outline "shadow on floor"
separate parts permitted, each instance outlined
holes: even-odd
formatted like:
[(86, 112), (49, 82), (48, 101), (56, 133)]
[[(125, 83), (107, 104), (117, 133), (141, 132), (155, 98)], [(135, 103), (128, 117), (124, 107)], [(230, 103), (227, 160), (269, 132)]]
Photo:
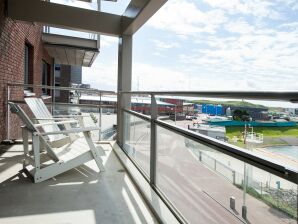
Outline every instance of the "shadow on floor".
[(80, 211), (91, 210), (97, 223), (148, 223), (148, 214), (151, 214), (145, 205), (146, 212), (144, 214), (144, 206), (140, 201), (139, 195), (131, 181), (113, 152), (109, 151), (105, 165), (106, 171), (98, 173), (92, 167), (96, 166), (94, 161), (87, 162), (87, 165), (83, 165), (59, 175), (49, 180), (35, 184), (28, 178), (21, 168), (21, 164), (17, 166), (20, 169), (13, 168), (22, 160), (22, 155), (17, 155), (1, 159), (1, 163), (3, 164), (0, 168), (1, 172), (5, 173), (14, 169), (13, 173), (0, 183), (0, 195), (1, 201), (6, 203), (0, 206), (0, 220), (2, 218), (22, 216), (59, 213), (74, 211)]

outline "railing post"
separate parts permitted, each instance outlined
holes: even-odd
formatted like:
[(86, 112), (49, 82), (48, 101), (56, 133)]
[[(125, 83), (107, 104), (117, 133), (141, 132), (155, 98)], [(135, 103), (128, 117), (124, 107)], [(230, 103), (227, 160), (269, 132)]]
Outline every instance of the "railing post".
[(243, 187), (243, 198), (242, 213), (242, 218), (245, 220), (247, 220), (247, 212), (246, 199), (247, 183), (247, 166), (245, 162), (244, 165), (244, 172)]
[(102, 94), (100, 91), (100, 103), (99, 107), (100, 105), (99, 110), (99, 141), (101, 141), (102, 127)]
[(11, 86), (7, 85), (7, 94), (6, 98), (7, 96), (6, 101), (7, 106), (6, 119), (6, 133), (7, 131), (6, 136), (7, 140), (10, 140), (10, 107), (8, 101), (9, 103), (10, 97), (10, 87)]
[(156, 175), (157, 157), (156, 145), (157, 141), (156, 136), (156, 125), (155, 121), (157, 120), (158, 110), (158, 108), (156, 102), (155, 96), (152, 93), (151, 98), (151, 128), (150, 147), (150, 183), (151, 185), (155, 185), (156, 183)]
[(233, 185), (234, 184), (235, 186), (236, 182), (236, 174), (234, 169), (232, 172)]

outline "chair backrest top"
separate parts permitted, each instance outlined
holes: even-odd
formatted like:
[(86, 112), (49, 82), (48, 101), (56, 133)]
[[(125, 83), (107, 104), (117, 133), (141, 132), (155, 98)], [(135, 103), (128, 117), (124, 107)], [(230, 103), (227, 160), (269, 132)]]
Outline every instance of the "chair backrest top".
[[(24, 99), (26, 103), (29, 107), (33, 113), (36, 118), (52, 118), (52, 116), (48, 109), (44, 103), (42, 99), (34, 97), (29, 97), (31, 98), (26, 98)], [(46, 122), (48, 122), (47, 120)]]
[(11, 112), (17, 114), (24, 123), (29, 130), (33, 132), (37, 131), (37, 130), (34, 125), (30, 119), (20, 106), (12, 102), (7, 102), (9, 103)]
[[(26, 103), (29, 107), (33, 114), (34, 114), (35, 118), (48, 118), (52, 119), (53, 117), (52, 115), (45, 104), (42, 99), (34, 97), (29, 97), (24, 99)], [(45, 132), (51, 132), (60, 131), (60, 129), (57, 124), (54, 124), (50, 125), (42, 126), (42, 128), (44, 131)], [(66, 137), (65, 135), (59, 134), (60, 135), (56, 135), (48, 136), (48, 137), (50, 141), (55, 141)], [(38, 123), (42, 124), (43, 123), (48, 123), (54, 120), (38, 120)]]

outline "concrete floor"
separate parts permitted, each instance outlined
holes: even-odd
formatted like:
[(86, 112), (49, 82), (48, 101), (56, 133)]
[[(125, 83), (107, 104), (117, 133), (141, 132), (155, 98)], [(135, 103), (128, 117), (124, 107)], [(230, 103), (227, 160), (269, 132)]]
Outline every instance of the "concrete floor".
[(11, 146), (0, 146), (0, 224), (15, 223), (29, 224), (36, 223), (79, 223), (90, 224), (99, 223), (103, 224), (120, 223), (158, 223), (145, 203), (134, 185), (117, 158), (110, 145), (103, 145), (107, 155), (103, 157), (106, 172), (100, 173), (94, 161), (91, 161), (77, 168), (59, 175), (55, 178), (36, 184), (32, 183), (30, 179), (22, 172), (22, 145), (15, 145)]

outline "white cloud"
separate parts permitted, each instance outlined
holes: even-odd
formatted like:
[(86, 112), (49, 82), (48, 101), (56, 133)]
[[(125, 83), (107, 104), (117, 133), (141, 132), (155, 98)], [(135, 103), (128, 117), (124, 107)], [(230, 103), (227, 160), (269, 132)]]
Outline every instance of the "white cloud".
[[(144, 47), (146, 54), (146, 61), (142, 61), (142, 55), (133, 64), (133, 89), (136, 90), (138, 81), (140, 90), (274, 90), (298, 90), (297, 78), (298, 72), (298, 37), (297, 20), (292, 19), (276, 21), (272, 24), (268, 24), (264, 18), (270, 16), (276, 18), (280, 16), (274, 8), (278, 0), (269, 2), (246, 0), (216, 1), (210, 0), (209, 4), (213, 8), (203, 12), (195, 0), (170, 0), (149, 22), (146, 31), (146, 35), (151, 32), (155, 34), (151, 39), (155, 47), (150, 50)], [(85, 70), (92, 86), (115, 90), (117, 83), (117, 61), (95, 63), (95, 68)], [(116, 44), (117, 39), (102, 37), (102, 50)], [(156, 64), (156, 60), (151, 60), (148, 55), (159, 56), (159, 64), (163, 64), (164, 68)], [(166, 49), (176, 49), (178, 54), (172, 54)], [(288, 0), (290, 6), (294, 6), (292, 0)], [(141, 41), (137, 47), (143, 48)], [(168, 61), (176, 61), (174, 65)], [(163, 32), (167, 36), (162, 36)]]
[[(236, 90), (290, 90), (294, 91), (298, 88), (296, 80), (296, 76), (292, 75), (284, 76), (285, 75), (265, 74), (251, 73), (233, 72), (229, 71), (229, 67), (225, 70), (213, 71), (209, 73), (207, 69), (205, 74), (205, 72), (192, 71), (192, 72), (181, 69), (181, 70), (165, 67), (158, 67), (147, 64), (139, 63), (135, 63), (133, 66), (133, 89), (138, 90), (137, 82), (139, 85), (139, 90), (173, 91), (192, 91), (215, 90), (223, 90), (227, 91)], [(277, 82), (279, 86), (275, 86)]]
[(243, 19), (237, 19), (239, 20), (229, 22), (225, 25), (225, 29), (230, 32), (244, 34), (250, 33), (254, 32), (255, 28), (246, 21)]
[(100, 39), (100, 46), (103, 47), (107, 47), (109, 46), (118, 44), (118, 39), (117, 37), (103, 36), (101, 34)]
[(187, 88), (186, 81), (184, 73), (167, 68), (159, 66), (159, 67), (148, 64), (142, 63), (133, 63), (133, 89), (136, 90), (137, 88), (137, 80), (139, 80), (140, 90), (152, 90), (152, 89), (161, 91), (162, 90), (182, 90)]
[(232, 14), (237, 14), (239, 13), (247, 15), (251, 15), (256, 17), (265, 18), (265, 17), (273, 19), (279, 19), (283, 16), (277, 11), (272, 9), (274, 2), (270, 1), (258, 0), (228, 0), (230, 1), (222, 0), (203, 0), (213, 8), (221, 9), (225, 10), (227, 13)]
[(180, 46), (180, 44), (171, 40), (167, 42), (158, 40), (152, 40), (153, 44), (154, 43), (156, 50), (165, 50), (173, 48), (179, 48)]
[(103, 90), (111, 90), (116, 91), (117, 87), (117, 63), (107, 64), (99, 63), (98, 65), (90, 67), (83, 67), (83, 79), (83, 83), (90, 84), (92, 88), (97, 88)]
[(298, 10), (298, 4), (297, 1), (294, 5), (293, 3), (292, 10)]
[(200, 33), (215, 33), (217, 28), (226, 21), (223, 11), (219, 10), (212, 10), (205, 12), (201, 11), (196, 5), (195, 3), (188, 0), (171, 0), (164, 6), (148, 21), (148, 25), (157, 29), (161, 29), (167, 31), (173, 32), (179, 35), (180, 33), (183, 37)]

